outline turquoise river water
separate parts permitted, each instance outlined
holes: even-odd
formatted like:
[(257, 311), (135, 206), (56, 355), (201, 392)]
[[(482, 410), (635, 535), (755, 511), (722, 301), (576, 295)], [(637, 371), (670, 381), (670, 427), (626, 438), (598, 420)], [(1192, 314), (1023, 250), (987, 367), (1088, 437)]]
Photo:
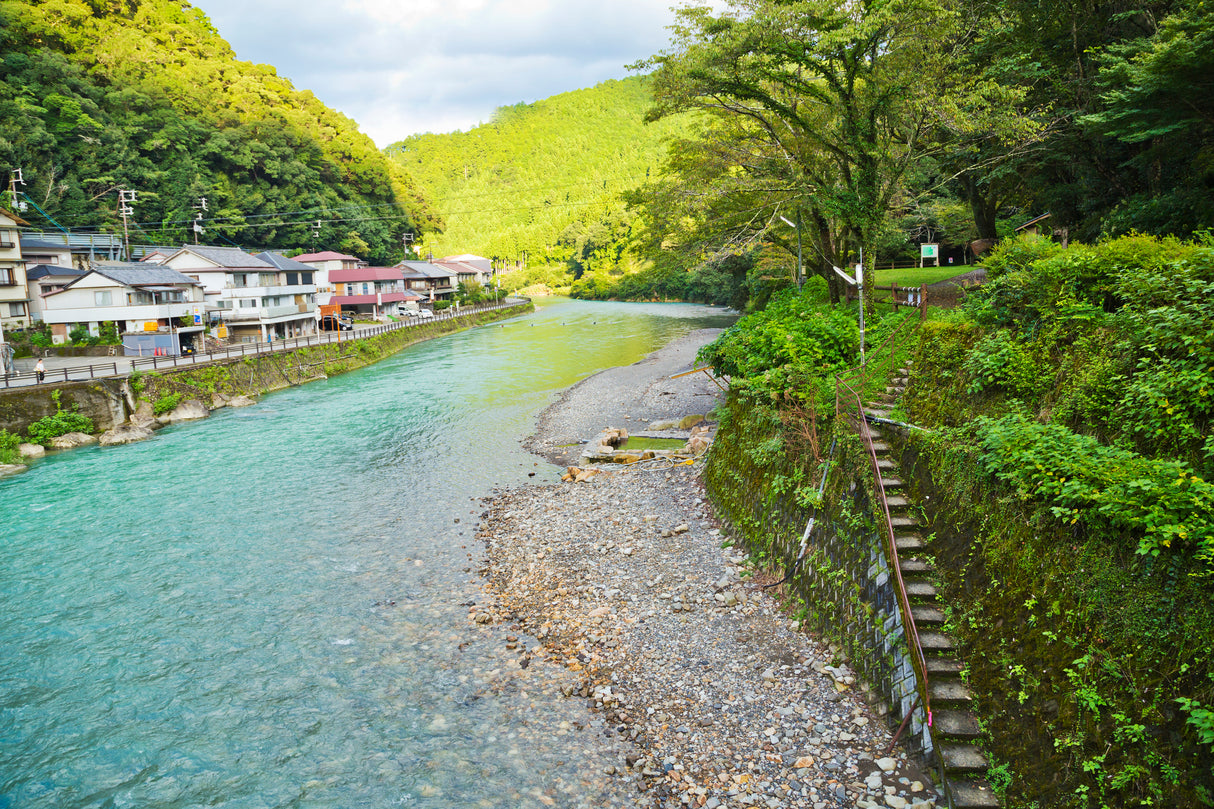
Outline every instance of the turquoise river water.
[(556, 479), (558, 471), (519, 446), (555, 393), (598, 369), (631, 363), (687, 330), (732, 322), (722, 311), (689, 305), (589, 303), (557, 299), (541, 303), (534, 314), (421, 343), (367, 369), (266, 396), (253, 408), (219, 411), (206, 421), (165, 429), (146, 443), (59, 453), (0, 483), (0, 809), (32, 807), (465, 807), (592, 806), (611, 791), (610, 779), (586, 777), (604, 769), (591, 734), (602, 732), (580, 701), (551, 698), (551, 683), (519, 676), (517, 652), (502, 651), (508, 626), (469, 624), (469, 603), (485, 599), (476, 574), (476, 520), (493, 489)]

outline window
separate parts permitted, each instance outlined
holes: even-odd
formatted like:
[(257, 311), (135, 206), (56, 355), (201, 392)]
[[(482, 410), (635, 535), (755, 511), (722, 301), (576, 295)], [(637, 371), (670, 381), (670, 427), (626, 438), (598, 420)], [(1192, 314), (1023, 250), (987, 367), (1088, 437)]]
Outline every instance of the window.
[(240, 308), (257, 308), (258, 304), (258, 299), (240, 299), (239, 304)]
[(299, 273), (295, 272), (286, 272), (286, 285), (291, 286), (298, 285), (299, 281)]
[(248, 286), (248, 276), (244, 273), (235, 273), (233, 276), (233, 282), (234, 286), (239, 288)]
[(108, 290), (98, 291), (94, 292), (95, 298), (95, 307), (112, 306), (112, 292)]
[(10, 317), (23, 317), (25, 314), (25, 306), (24, 302), (10, 302), (8, 305), (8, 313)]
[(275, 286), (278, 282), (278, 278), (276, 273), (259, 273), (258, 286)]
[(300, 283), (304, 285), (311, 285), (313, 282), (314, 272), (300, 272)]
[(15, 285), (14, 274), (12, 268), (0, 267), (0, 286), (11, 286)]

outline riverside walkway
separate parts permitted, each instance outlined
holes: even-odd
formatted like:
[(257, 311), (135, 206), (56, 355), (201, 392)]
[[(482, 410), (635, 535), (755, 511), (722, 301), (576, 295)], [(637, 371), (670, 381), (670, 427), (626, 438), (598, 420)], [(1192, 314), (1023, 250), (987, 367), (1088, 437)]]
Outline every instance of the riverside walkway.
[(269, 342), (237, 343), (218, 351), (174, 356), (118, 356), (91, 363), (81, 361), (92, 358), (44, 356), (45, 379), (39, 384), (34, 371), (36, 357), (13, 360), (18, 372), (0, 376), (3, 388), (29, 387), (128, 376), (133, 372), (200, 365), (237, 358), (294, 350), (299, 348), (370, 337), (401, 329), (416, 328), (426, 324), (455, 319), (483, 312), (510, 308), (527, 302), (527, 298), (506, 298), (500, 302), (461, 307), (457, 310), (447, 309), (428, 318), (415, 317), (379, 325), (356, 324), (352, 331), (335, 331)]

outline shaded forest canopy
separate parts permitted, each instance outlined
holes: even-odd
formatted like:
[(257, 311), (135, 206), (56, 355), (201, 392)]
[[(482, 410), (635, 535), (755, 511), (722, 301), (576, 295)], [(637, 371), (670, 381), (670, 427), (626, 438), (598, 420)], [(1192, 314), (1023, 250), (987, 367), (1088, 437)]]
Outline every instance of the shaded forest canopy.
[(0, 171), (22, 170), (25, 194), (39, 207), (27, 211), (31, 223), (53, 231), (53, 221), (72, 231), (122, 232), (117, 190), (135, 190), (133, 242), (176, 245), (192, 240), (194, 218), (201, 212), (207, 242), (255, 249), (331, 247), (385, 264), (403, 256), (402, 233), (422, 232), (436, 224), (408, 175), (381, 154), (355, 123), (277, 75), (272, 67), (239, 61), (201, 10), (173, 0), (128, 0), (106, 3), (77, 0), (2, 0), (0, 16)]

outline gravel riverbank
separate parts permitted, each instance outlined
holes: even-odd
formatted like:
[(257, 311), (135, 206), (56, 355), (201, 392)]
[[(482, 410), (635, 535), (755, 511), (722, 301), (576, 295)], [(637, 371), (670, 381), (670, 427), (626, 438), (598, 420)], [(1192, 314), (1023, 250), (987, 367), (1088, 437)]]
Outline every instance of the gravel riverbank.
[[(912, 769), (898, 751), (887, 757), (891, 734), (860, 697), (860, 686), (829, 648), (800, 632), (738, 548), (730, 547), (703, 493), (701, 460), (690, 466), (653, 461), (605, 471), (586, 482), (530, 487), (506, 492), (490, 500), (477, 533), (487, 548), (484, 574), (492, 601), (472, 607), (470, 619), (478, 623), (505, 622), (515, 633), (507, 638), (523, 669), (537, 659), (575, 672), (558, 687), (564, 697), (588, 700), (603, 717), (610, 763), (602, 774), (627, 786), (609, 806), (662, 807), (916, 807), (933, 806), (930, 780)], [(613, 426), (638, 431), (654, 420), (710, 412), (720, 390), (703, 374), (670, 381), (669, 376), (690, 367), (695, 351), (716, 332), (698, 332), (681, 339), (636, 365), (604, 372), (573, 387), (543, 414), (532, 450), (563, 463), (579, 448), (567, 446)]]

